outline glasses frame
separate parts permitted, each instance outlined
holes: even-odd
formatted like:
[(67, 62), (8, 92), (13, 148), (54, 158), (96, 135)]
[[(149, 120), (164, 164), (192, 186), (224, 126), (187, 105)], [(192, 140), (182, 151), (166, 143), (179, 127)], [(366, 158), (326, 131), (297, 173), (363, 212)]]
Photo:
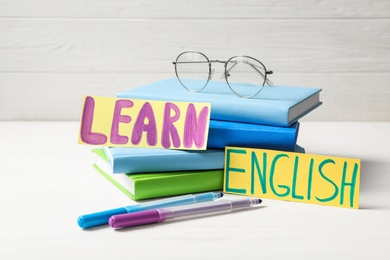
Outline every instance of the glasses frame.
[[(244, 58), (251, 59), (257, 62), (261, 65), (264, 70), (264, 74), (252, 64), (247, 63), (254, 68), (259, 74), (263, 79), (262, 86), (264, 86), (266, 82), (268, 86), (272, 86), (274, 84), (266, 76), (273, 73), (273, 71), (267, 70), (264, 64), (257, 59), (249, 56), (244, 55), (240, 56), (234, 56), (230, 58), (226, 61), (216, 60), (210, 60), (206, 55), (201, 52), (193, 51), (186, 51), (179, 54), (174, 62), (172, 62), (175, 67), (175, 72), (176, 76), (180, 83), (187, 91), (192, 92), (199, 92), (203, 90), (207, 86), (213, 75), (212, 63), (220, 63), (224, 64), (224, 76), (225, 80), (231, 91), (239, 97), (244, 98), (250, 98), (255, 96), (260, 93), (263, 88), (260, 88), (255, 94), (251, 95), (242, 95), (236, 92), (232, 86), (229, 83), (228, 77), (231, 76), (229, 72), (235, 65), (228, 69), (227, 66), (233, 59), (242, 57)], [(205, 63), (208, 62), (208, 77), (204, 86), (197, 90), (189, 89), (180, 79), (177, 68), (177, 64), (182, 63)], [(198, 54), (204, 57), (206, 61), (198, 61), (179, 62), (178, 59), (183, 55), (189, 53), (193, 53)]]

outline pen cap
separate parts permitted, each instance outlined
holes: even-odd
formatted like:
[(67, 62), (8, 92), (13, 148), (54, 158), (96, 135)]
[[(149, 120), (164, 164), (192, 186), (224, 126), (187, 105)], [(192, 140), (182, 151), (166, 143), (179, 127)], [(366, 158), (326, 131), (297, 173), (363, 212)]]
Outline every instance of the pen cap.
[(245, 200), (235, 200), (231, 201), (232, 208), (233, 210), (235, 209), (246, 208), (256, 204), (260, 204), (262, 201), (261, 199), (255, 198), (249, 198)]
[(158, 210), (154, 209), (155, 210), (150, 210), (132, 213), (117, 215), (111, 217), (108, 222), (111, 228), (121, 228), (149, 224), (156, 223), (160, 222), (161, 218), (160, 217), (160, 213)]
[(116, 208), (118, 209), (114, 209), (95, 213), (83, 215), (78, 218), (78, 225), (83, 229), (91, 227), (96, 226), (107, 224), (110, 217), (114, 215), (123, 214), (128, 212), (123, 208)]
[(207, 193), (197, 194), (194, 196), (197, 203), (204, 202), (206, 202), (211, 201), (215, 199), (220, 198), (223, 196), (223, 193), (219, 192), (209, 192)]

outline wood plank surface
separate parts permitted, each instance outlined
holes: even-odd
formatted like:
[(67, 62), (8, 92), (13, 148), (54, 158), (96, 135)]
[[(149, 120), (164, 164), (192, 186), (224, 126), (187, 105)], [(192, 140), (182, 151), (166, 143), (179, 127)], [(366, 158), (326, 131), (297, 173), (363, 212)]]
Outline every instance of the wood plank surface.
[(290, 1), (286, 0), (275, 0), (271, 1), (259, 0), (242, 0), (238, 1), (226, 0), (200, 0), (196, 1), (188, 0), (96, 0), (92, 1), (88, 0), (80, 0), (76, 1), (64, 0), (52, 0), (48, 1), (42, 0), (0, 0), (0, 16), (5, 17), (28, 17), (69, 18), (154, 18), (170, 18), (181, 19), (196, 18), (201, 19), (205, 18), (220, 19), (228, 18), (247, 19), (258, 18), (262, 19), (301, 18), (307, 19), (330, 18), (389, 18), (390, 14), (390, 2), (386, 0), (329, 0), (325, 1), (311, 0)]
[[(390, 73), (390, 1), (379, 0), (305, 1), (293, 2), (285, 0), (271, 1), (158, 1), (102, 1), (64, 1), (0, 0), (0, 120), (78, 120), (80, 109), (78, 102), (85, 94), (113, 95), (118, 91), (174, 76), (172, 62), (181, 51), (194, 50), (203, 52), (212, 59), (226, 59), (234, 55), (249, 55), (257, 58), (274, 72), (271, 79), (276, 85), (295, 85), (324, 88), (322, 94), (324, 105), (316, 112), (307, 116), (304, 120), (349, 120), (390, 121), (390, 95), (389, 91)], [(46, 109), (56, 103), (56, 108)], [(215, 69), (221, 71), (222, 66)], [(14, 100), (17, 95), (19, 102)]]
[[(4, 120), (60, 120), (79, 120), (82, 108), (82, 98), (86, 95), (93, 95), (114, 96), (117, 92), (129, 89), (162, 79), (174, 77), (174, 72), (166, 73), (0, 73), (0, 80), (1, 84), (0, 93), (1, 100), (0, 105), (0, 117)], [(280, 85), (289, 85), (322, 88), (321, 99), (324, 104), (301, 120), (312, 121), (390, 121), (389, 87), (390, 75), (386, 73), (360, 74), (339, 73), (330, 76), (322, 73), (301, 74), (297, 73), (274, 74), (272, 80)]]

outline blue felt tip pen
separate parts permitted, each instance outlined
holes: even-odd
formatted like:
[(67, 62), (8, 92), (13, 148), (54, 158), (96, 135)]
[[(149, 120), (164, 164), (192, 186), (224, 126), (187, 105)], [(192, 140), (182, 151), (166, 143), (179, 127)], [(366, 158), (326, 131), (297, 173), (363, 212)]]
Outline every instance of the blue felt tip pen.
[(209, 192), (192, 195), (187, 195), (175, 197), (148, 202), (140, 204), (131, 205), (123, 207), (100, 212), (83, 215), (78, 218), (78, 225), (84, 229), (96, 226), (107, 224), (111, 216), (128, 213), (131, 213), (148, 210), (152, 209), (163, 208), (182, 205), (192, 204), (211, 201), (222, 197), (224, 195), (219, 192)]

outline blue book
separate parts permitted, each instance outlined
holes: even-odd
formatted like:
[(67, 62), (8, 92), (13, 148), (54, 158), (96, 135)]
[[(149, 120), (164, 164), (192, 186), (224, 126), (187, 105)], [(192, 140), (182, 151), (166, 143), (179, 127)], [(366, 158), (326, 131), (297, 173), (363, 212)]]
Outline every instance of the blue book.
[[(126, 148), (104, 147), (102, 149), (108, 162), (97, 161), (97, 165), (106, 172), (110, 174), (124, 174), (147, 173), (161, 173), (185, 171), (204, 170), (215, 170), (224, 169), (224, 149), (212, 149), (195, 151), (191, 150), (177, 150), (165, 149), (143, 148)], [(306, 151), (297, 144), (293, 151), (303, 153)]]
[(231, 146), (277, 150), (290, 151), (295, 151), (299, 129), (299, 122), (294, 123), (289, 127), (281, 127), (244, 123), (214, 120), (210, 120), (207, 148), (225, 148), (225, 146)]
[(139, 173), (162, 172), (182, 171), (224, 169), (224, 149), (192, 150), (177, 150), (167, 149), (145, 148), (126, 148), (104, 147), (103, 146), (105, 154), (108, 159), (111, 169), (106, 172), (119, 173)]
[(217, 120), (230, 121), (275, 126), (288, 127), (313, 110), (322, 104), (320, 100), (320, 88), (297, 87), (287, 86), (265, 86), (259, 94), (252, 98), (241, 98), (235, 95), (224, 81), (210, 81), (206, 87), (200, 92), (190, 92), (183, 88), (176, 78), (170, 78), (118, 93), (117, 97), (153, 100), (174, 101), (199, 102), (204, 102), (211, 103), (211, 108), (210, 119)]
[(207, 146), (208, 150), (194, 151), (171, 150), (165, 149), (143, 148), (110, 148), (104, 147), (106, 155), (111, 165), (111, 169), (106, 169), (107, 172), (114, 173), (138, 173), (143, 172), (197, 170), (223, 169), (224, 151), (225, 146), (233, 146), (290, 151), (295, 151), (299, 127), (299, 122), (294, 123), (291, 127), (279, 127), (242, 123), (214, 120), (210, 120)]
[[(92, 150), (98, 157), (101, 161), (101, 164), (93, 164), (93, 167), (103, 176), (129, 197), (135, 200), (148, 199), (159, 197), (185, 194), (218, 190), (221, 190), (223, 186), (224, 169), (208, 170), (180, 171), (166, 172), (137, 173), (133, 174), (111, 174), (105, 170), (105, 165), (108, 165), (108, 160), (102, 148)], [(138, 148), (128, 148), (133, 150)]]

